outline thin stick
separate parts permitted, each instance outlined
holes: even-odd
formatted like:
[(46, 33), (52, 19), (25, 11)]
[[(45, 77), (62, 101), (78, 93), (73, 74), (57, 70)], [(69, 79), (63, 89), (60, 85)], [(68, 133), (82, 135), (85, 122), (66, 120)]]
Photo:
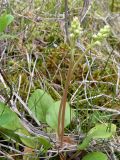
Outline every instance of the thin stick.
[(68, 44), (69, 43), (68, 30), (68, 0), (65, 0), (65, 32), (66, 36), (65, 40)]
[(10, 95), (6, 101), (5, 104), (8, 104), (11, 99), (13, 94), (13, 90), (11, 85), (8, 80), (4, 72), (5, 71), (2, 71), (1, 67), (0, 69), (0, 73), (5, 82), (9, 88), (10, 90)]

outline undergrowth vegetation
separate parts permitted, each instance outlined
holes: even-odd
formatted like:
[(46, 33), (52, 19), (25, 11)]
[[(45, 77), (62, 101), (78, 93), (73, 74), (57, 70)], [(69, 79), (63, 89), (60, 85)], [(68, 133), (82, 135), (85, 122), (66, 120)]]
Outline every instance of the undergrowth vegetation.
[(32, 0), (20, 1), (10, 0), (10, 1), (0, 1), (0, 159), (21, 160), (31, 160), (48, 159), (53, 160), (57, 159), (64, 160), (75, 160), (79, 159), (84, 160), (119, 160), (120, 158), (120, 81), (120, 29), (120, 13), (119, 15), (120, 5), (119, 0), (81, 0), (74, 1), (70, 0)]

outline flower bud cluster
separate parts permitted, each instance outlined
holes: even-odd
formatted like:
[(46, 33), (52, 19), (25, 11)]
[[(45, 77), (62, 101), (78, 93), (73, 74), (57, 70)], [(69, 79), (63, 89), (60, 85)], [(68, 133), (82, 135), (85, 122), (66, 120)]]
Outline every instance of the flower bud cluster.
[(99, 45), (101, 45), (101, 42), (106, 38), (107, 38), (110, 32), (110, 26), (108, 25), (106, 25), (102, 28), (101, 28), (99, 32), (97, 33), (99, 34), (94, 34), (93, 36), (93, 40), (94, 44)]
[(71, 21), (70, 34), (70, 38), (73, 39), (77, 39), (81, 33), (82, 32), (82, 28), (80, 27), (80, 23), (78, 17), (74, 17), (72, 23)]

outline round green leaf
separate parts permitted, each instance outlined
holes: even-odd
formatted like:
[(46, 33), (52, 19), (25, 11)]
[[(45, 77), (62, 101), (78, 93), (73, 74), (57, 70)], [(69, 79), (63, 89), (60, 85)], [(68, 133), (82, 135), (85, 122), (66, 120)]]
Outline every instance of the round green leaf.
[(28, 101), (28, 106), (33, 114), (36, 116), (39, 121), (46, 122), (46, 115), (48, 110), (54, 102), (53, 98), (47, 93), (43, 90), (39, 89), (37, 89), (30, 97)]
[(109, 138), (113, 135), (115, 134), (116, 130), (116, 125), (112, 124), (105, 123), (103, 124), (96, 124), (96, 126), (94, 127), (89, 131), (88, 136), (92, 137), (93, 139), (97, 139), (101, 138), (106, 139), (104, 138)]
[(81, 143), (78, 147), (78, 149), (82, 150), (89, 146), (90, 141), (93, 139), (98, 139), (102, 138), (104, 139), (112, 137), (112, 135), (114, 135), (116, 131), (116, 125), (112, 124), (105, 123), (103, 124), (98, 124), (89, 131), (86, 137), (83, 141), (82, 144)]
[(27, 146), (31, 148), (39, 148), (41, 145), (45, 148), (43, 149), (48, 149), (52, 146), (49, 140), (48, 140), (42, 136), (36, 137), (38, 136), (35, 137), (34, 135), (34, 137), (29, 134), (29, 135), (22, 134), (18, 134), (21, 141)]
[(14, 17), (12, 15), (8, 14), (3, 14), (0, 18), (0, 32), (3, 32), (6, 28), (14, 19)]
[(86, 155), (82, 160), (108, 160), (107, 155), (101, 152), (100, 152), (96, 151), (98, 152), (93, 152)]
[(50, 148), (51, 145), (49, 141), (43, 137), (42, 136), (36, 137), (31, 136), (29, 132), (27, 130), (23, 125), (21, 121), (15, 112), (12, 111), (9, 107), (4, 104), (5, 103), (0, 102), (0, 130), (6, 135), (7, 135), (12, 138), (19, 141), (20, 140), (27, 146), (32, 148), (36, 148), (38, 146), (43, 145), (45, 149), (46, 148)]
[(15, 137), (19, 136), (19, 137), (24, 144), (30, 147), (34, 145), (34, 142), (30, 141), (32, 142), (29, 141), (28, 143), (27, 138), (21, 137), (20, 134), (27, 136), (30, 136), (29, 132), (26, 130), (21, 122), (21, 121), (15, 112), (14, 112), (9, 108), (11, 107), (6, 106), (4, 103), (0, 102), (0, 130), (3, 131), (6, 129), (7, 129), (5, 133), (6, 134), (9, 136), (14, 138)]
[[(56, 130), (57, 130), (58, 126), (58, 115), (61, 101), (56, 101), (58, 102), (53, 102), (55, 103), (51, 105), (53, 106), (50, 106), (47, 114), (46, 117), (47, 124), (52, 128)], [(69, 105), (67, 102), (66, 104), (65, 119), (65, 123), (64, 127), (65, 127), (70, 124), (71, 120), (71, 119), (73, 116), (73, 112), (70, 112), (73, 110), (71, 110)]]
[(13, 139), (18, 142), (21, 142), (19, 136), (14, 133), (14, 131), (3, 128), (0, 126), (0, 129), (1, 133), (0, 134), (2, 138), (9, 141), (11, 139)]
[(15, 112), (14, 112), (9, 108), (11, 107), (6, 106), (4, 103), (0, 102), (0, 127), (2, 127), (6, 129), (15, 131), (23, 128), (22, 124), (21, 124), (20, 120)]

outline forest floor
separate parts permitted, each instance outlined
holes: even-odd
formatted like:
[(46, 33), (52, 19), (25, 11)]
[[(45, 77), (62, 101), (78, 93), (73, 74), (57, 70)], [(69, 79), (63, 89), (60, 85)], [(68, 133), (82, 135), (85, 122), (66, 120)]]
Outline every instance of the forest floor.
[[(0, 159), (21, 159), (28, 160), (33, 158), (23, 156), (27, 153), (36, 157), (35, 159), (42, 156), (47, 157), (41, 159), (69, 159), (72, 155), (74, 160), (81, 159), (89, 152), (96, 151), (101, 151), (105, 153), (110, 160), (120, 160), (120, 77), (120, 6), (118, 1), (114, 2), (112, 0), (108, 2), (103, 0), (88, 1), (80, 2), (80, 0), (68, 2), (68, 8), (65, 6), (64, 1), (54, 1), (56, 0), (47, 1), (37, 0), (29, 2), (29, 0), (24, 1), (10, 1), (1, 2), (0, 11), (1, 16), (5, 12), (11, 14), (14, 18), (13, 22), (8, 26), (4, 34), (4, 38), (0, 37), (0, 68), (1, 72), (0, 77), (0, 101), (6, 103), (13, 111), (17, 113), (20, 119), (25, 118), (32, 126), (35, 130), (39, 129), (49, 134), (54, 134), (54, 131), (45, 123), (43, 123), (39, 126), (26, 108), (28, 104), (29, 98), (33, 92), (39, 89), (46, 91), (56, 101), (61, 100), (64, 88), (70, 61), (70, 55), (71, 47), (69, 42), (69, 28), (73, 17), (77, 16), (81, 22), (82, 32), (75, 45), (74, 64), (82, 53), (84, 53), (87, 47), (91, 43), (92, 35), (98, 33), (100, 29), (107, 25), (109, 25), (111, 29), (110, 35), (102, 42), (100, 46), (96, 46), (89, 51), (75, 69), (71, 79), (67, 94), (67, 100), (72, 108), (76, 113), (69, 127), (65, 128), (65, 135), (71, 135), (75, 138), (75, 142), (88, 133), (90, 129), (99, 123), (104, 124), (115, 124), (117, 129), (115, 135), (109, 140), (103, 140), (93, 141), (89, 147), (81, 152), (77, 156), (73, 156), (77, 149), (73, 147), (70, 151), (69, 147), (64, 149), (59, 154), (58, 150), (51, 148), (45, 152), (41, 149), (42, 154), (37, 152), (29, 147), (25, 147), (23, 143), (20, 145), (9, 138), (4, 138), (3, 133), (9, 137), (11, 135), (2, 128), (2, 123), (0, 120), (0, 134)], [(72, 146), (72, 140), (67, 137), (67, 142), (68, 140)]]

